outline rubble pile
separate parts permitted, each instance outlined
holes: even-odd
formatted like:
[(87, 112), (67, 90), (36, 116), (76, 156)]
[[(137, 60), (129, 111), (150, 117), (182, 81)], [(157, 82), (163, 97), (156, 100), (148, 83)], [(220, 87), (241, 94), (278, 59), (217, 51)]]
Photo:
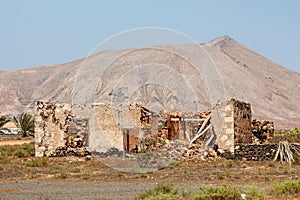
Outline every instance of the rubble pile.
[[(163, 112), (158, 113), (160, 114), (153, 114), (151, 118), (143, 117), (141, 118), (142, 128), (143, 132), (144, 130), (144, 138), (140, 140), (140, 152), (144, 152), (142, 153), (148, 152), (155, 151), (163, 147), (164, 145), (169, 143), (168, 136), (167, 117), (165, 113)], [(149, 124), (154, 124), (157, 126), (152, 126)]]
[[(157, 134), (153, 135), (144, 142), (146, 147), (143, 152), (155, 152), (155, 157), (166, 160), (175, 160), (196, 161), (203, 160), (206, 158), (216, 158), (217, 156), (216, 149), (214, 149), (212, 143), (216, 142), (215, 141), (215, 137), (211, 134), (214, 134), (210, 123), (211, 111), (206, 112), (192, 113), (186, 113), (176, 112), (168, 113), (167, 117), (168, 121), (164, 125)], [(176, 139), (180, 133), (178, 122), (184, 123), (185, 133), (185, 137), (189, 137), (184, 140)], [(190, 127), (189, 134), (187, 131), (187, 127)], [(175, 121), (174, 118), (179, 119)]]
[[(99, 152), (95, 151), (91, 153), (93, 156), (102, 158), (113, 157), (122, 157), (124, 153), (125, 152), (116, 148), (111, 148), (109, 149), (105, 152)], [(128, 155), (130, 154), (126, 153), (127, 157), (128, 157)]]
[[(168, 113), (168, 122), (162, 127), (161, 131), (151, 137), (146, 144), (146, 152), (155, 152), (155, 157), (172, 160), (172, 159), (195, 162), (210, 159), (222, 158), (241, 160), (273, 160), (277, 148), (277, 144), (270, 144), (262, 145), (248, 144), (252, 142), (251, 137), (256, 138), (256, 144), (266, 143), (273, 136), (274, 130), (273, 122), (267, 121), (253, 120), (251, 125), (251, 109), (249, 104), (238, 102), (234, 103), (235, 133), (235, 141), (237, 137), (241, 143), (236, 142), (235, 149), (235, 153), (233, 154), (228, 151), (224, 151), (218, 148), (213, 141), (210, 145), (206, 144), (208, 139), (213, 131), (213, 127), (210, 128), (210, 120), (208, 119), (211, 115), (210, 111), (198, 113), (195, 117), (195, 113), (190, 115), (177, 112)], [(173, 126), (170, 127), (170, 122), (172, 118), (180, 118), (181, 122), (185, 118), (199, 118), (203, 120), (197, 121), (196, 131), (190, 133), (191, 138), (187, 141), (185, 140), (173, 140), (177, 137), (168, 132), (179, 133), (179, 127), (176, 126), (177, 124), (173, 122)], [(209, 129), (202, 134), (199, 134), (199, 130), (204, 130), (209, 127)], [(182, 145), (178, 145), (180, 141)]]
[(187, 151), (188, 143), (188, 142), (180, 140), (174, 140), (167, 144), (162, 148), (155, 152), (158, 156), (159, 157), (165, 160), (177, 160), (181, 158), (185, 151)]
[(83, 157), (91, 154), (87, 148), (83, 147), (79, 147), (73, 148), (74, 147), (60, 146), (62, 147), (57, 147), (55, 151), (52, 153), (48, 155), (51, 157), (57, 157), (72, 156)]
[(257, 144), (261, 144), (266, 143), (271, 139), (273, 138), (274, 134), (274, 123), (270, 121), (266, 120), (258, 120), (254, 119), (253, 121), (252, 119), (252, 143)]
[(72, 136), (66, 138), (66, 141), (64, 146), (60, 146), (56, 148), (54, 152), (50, 153), (49, 156), (53, 157), (72, 156), (76, 156), (81, 157), (86, 156), (91, 154), (88, 149), (84, 147), (84, 144), (82, 139), (78, 134), (76, 137), (72, 137)]
[(217, 150), (218, 148), (216, 144), (216, 134), (212, 125), (210, 121), (211, 117), (211, 113), (212, 112), (209, 111), (205, 112), (200, 112), (199, 116), (201, 120), (198, 123), (198, 129), (191, 139), (186, 151), (184, 153), (181, 158), (181, 160), (188, 161), (195, 161), (193, 162), (201, 161), (209, 159), (215, 159), (218, 157), (217, 154)]
[(136, 154), (136, 157), (139, 167), (144, 168), (158, 168), (165, 167), (172, 161), (176, 160), (180, 160), (182, 155), (187, 149), (188, 143), (184, 141), (178, 140), (174, 140), (167, 144), (162, 148), (156, 151), (141, 153)]
[(189, 146), (189, 147), (182, 156), (181, 159), (183, 161), (191, 161), (195, 162), (207, 160), (213, 160), (218, 158), (217, 148), (203, 148), (203, 145), (197, 144), (193, 144)]

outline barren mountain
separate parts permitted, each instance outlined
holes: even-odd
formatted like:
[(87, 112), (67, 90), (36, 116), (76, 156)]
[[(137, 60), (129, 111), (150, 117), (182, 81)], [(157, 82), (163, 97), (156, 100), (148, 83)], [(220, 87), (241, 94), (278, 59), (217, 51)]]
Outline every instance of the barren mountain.
[(277, 64), (249, 49), (227, 36), (224, 36), (203, 44), (162, 45), (138, 49), (118, 50), (105, 51), (94, 54), (86, 58), (61, 65), (38, 67), (29, 69), (12, 71), (0, 71), (0, 89), (1, 93), (0, 106), (1, 115), (6, 114), (15, 114), (31, 110), (34, 100), (42, 100), (62, 102), (84, 103), (99, 102), (116, 102), (139, 101), (152, 110), (158, 111), (162, 109), (171, 110), (182, 110), (189, 111), (204, 110), (214, 105), (218, 100), (234, 98), (251, 103), (254, 118), (274, 120), (276, 129), (288, 129), (293, 127), (300, 126), (300, 74), (285, 68)]

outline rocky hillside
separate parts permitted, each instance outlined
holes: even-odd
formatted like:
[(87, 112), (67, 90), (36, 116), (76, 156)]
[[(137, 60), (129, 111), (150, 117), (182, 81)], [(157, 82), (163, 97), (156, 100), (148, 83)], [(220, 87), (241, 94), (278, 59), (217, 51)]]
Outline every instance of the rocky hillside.
[(285, 68), (275, 63), (240, 44), (228, 36), (224, 36), (203, 44), (164, 45), (135, 49), (98, 52), (86, 58), (61, 65), (38, 67), (29, 69), (12, 71), (0, 71), (0, 89), (1, 93), (0, 104), (0, 114), (14, 114), (32, 110), (33, 102), (39, 100), (80, 103), (101, 102), (113, 102), (136, 101), (142, 102), (146, 107), (156, 111), (163, 109), (172, 110), (205, 110), (221, 99), (236, 98), (251, 103), (254, 117), (260, 119), (269, 119), (275, 121), (275, 129), (288, 129), (300, 125), (300, 74)]

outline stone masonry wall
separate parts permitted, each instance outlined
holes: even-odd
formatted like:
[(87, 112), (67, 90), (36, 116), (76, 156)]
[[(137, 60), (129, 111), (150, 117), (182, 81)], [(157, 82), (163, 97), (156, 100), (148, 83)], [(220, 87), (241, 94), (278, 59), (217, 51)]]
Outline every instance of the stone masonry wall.
[[(79, 136), (85, 147), (94, 152), (104, 152), (112, 148), (123, 150), (125, 145), (123, 129), (128, 131), (125, 133), (130, 135), (133, 130), (136, 139), (127, 141), (129, 145), (128, 149), (132, 149), (138, 141), (137, 137), (148, 137), (149, 134), (165, 134), (169, 140), (174, 139), (186, 140), (193, 137), (197, 132), (203, 122), (199, 119), (204, 119), (208, 116), (201, 116), (201, 113), (211, 114), (210, 122), (213, 126), (217, 144), (220, 149), (234, 153), (234, 143), (251, 143), (251, 109), (250, 104), (231, 99), (227, 101), (219, 102), (211, 111), (205, 112), (186, 113), (176, 112), (176, 115), (166, 112), (162, 115), (156, 115), (161, 117), (154, 117), (155, 114), (142, 107), (140, 103), (117, 104), (97, 103), (81, 105), (61, 104), (46, 102), (36, 102), (35, 108), (36, 134), (36, 156), (50, 155), (58, 147), (64, 146), (67, 136), (70, 141), (70, 135), (75, 133), (74, 137)], [(169, 138), (170, 132), (178, 134)], [(174, 126), (178, 123), (178, 127)]]
[(269, 160), (273, 160), (278, 147), (278, 144), (267, 144), (263, 145), (249, 144), (236, 144), (235, 146), (235, 150), (234, 159), (239, 160), (251, 160), (258, 161)]
[[(36, 101), (35, 104), (35, 155), (38, 157), (44, 156), (63, 155), (68, 154), (83, 155), (85, 150), (82, 148), (87, 147), (91, 151), (106, 151), (111, 148), (116, 148), (121, 150), (124, 148), (123, 139), (123, 129), (133, 129), (141, 126), (140, 117), (141, 119), (141, 105), (136, 103), (121, 104), (115, 105), (99, 103), (80, 105), (62, 104), (51, 102)], [(77, 143), (80, 143), (80, 153)]]
[(254, 119), (252, 122), (252, 128), (253, 138), (252, 138), (254, 143), (267, 143), (273, 138), (274, 134), (274, 124), (272, 121), (266, 120), (260, 120)]
[[(278, 144), (235, 144), (235, 150), (234, 154), (227, 152), (223, 153), (221, 156), (227, 159), (241, 160), (256, 161), (263, 161), (265, 160), (270, 161), (274, 159), (275, 157), (276, 152), (278, 148)], [(300, 148), (300, 144), (292, 144), (298, 148)], [(291, 150), (293, 152), (294, 152), (292, 148)]]
[[(234, 151), (234, 119), (233, 117), (234, 113), (233, 104), (229, 101), (224, 101), (223, 103), (217, 104), (215, 108), (213, 108), (212, 113), (212, 118), (211, 120), (214, 127), (218, 126), (215, 128), (217, 135), (217, 143), (219, 148), (225, 150), (227, 150), (233, 153)], [(217, 115), (218, 117), (215, 116)]]
[(58, 146), (65, 146), (65, 139), (67, 135), (69, 125), (72, 120), (72, 106), (69, 104), (61, 104), (50, 102), (46, 102), (37, 101), (35, 104), (35, 156), (38, 157), (47, 156), (54, 152)]
[(246, 144), (247, 143), (251, 143), (252, 141), (251, 121), (252, 121), (251, 107), (249, 103), (242, 102), (237, 100), (231, 100), (231, 103), (233, 107), (234, 111), (233, 110), (234, 124), (234, 142), (237, 143), (242, 143)]
[(111, 148), (124, 149), (122, 129), (133, 129), (137, 127), (141, 127), (140, 119), (141, 117), (141, 105), (136, 103), (120, 104), (113, 105), (106, 103), (92, 103), (94, 104), (77, 105), (73, 105), (73, 113), (76, 118), (83, 118), (88, 119), (89, 127), (89, 132), (88, 147), (90, 151), (97, 151), (102, 152), (106, 151)]
[[(232, 99), (220, 103), (215, 106), (212, 110), (212, 123), (217, 129), (215, 127), (218, 136), (217, 143), (218, 143), (218, 147), (224, 150), (228, 150), (233, 153), (234, 151), (234, 143), (251, 143), (252, 139), (251, 124), (251, 117), (252, 119), (251, 111), (251, 107), (249, 103), (242, 102), (234, 99)], [(222, 126), (222, 129), (219, 129), (220, 126)]]

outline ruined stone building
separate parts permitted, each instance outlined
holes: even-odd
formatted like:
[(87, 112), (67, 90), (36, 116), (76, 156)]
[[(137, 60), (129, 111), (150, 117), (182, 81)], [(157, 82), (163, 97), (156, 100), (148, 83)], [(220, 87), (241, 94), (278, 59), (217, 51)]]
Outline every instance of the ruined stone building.
[[(149, 144), (147, 139), (151, 138), (164, 137), (166, 141), (177, 140), (190, 141), (199, 135), (200, 129), (209, 130), (210, 134), (207, 138), (207, 143), (215, 144), (220, 148), (227, 151), (234, 152), (234, 143), (250, 143), (252, 139), (251, 124), (252, 119), (250, 104), (232, 99), (226, 101), (220, 102), (209, 111), (188, 113), (182, 112), (170, 112), (162, 111), (159, 113), (154, 113), (149, 110), (138, 103), (116, 104), (99, 103), (80, 105), (63, 104), (51, 102), (43, 102), (39, 101), (35, 102), (35, 136), (36, 156), (50, 156), (54, 154), (56, 150), (68, 146), (79, 149), (86, 147), (91, 151), (100, 152), (104, 152), (111, 148), (115, 148), (129, 152), (134, 151), (139, 152)], [(203, 123), (206, 123), (204, 127)]]

